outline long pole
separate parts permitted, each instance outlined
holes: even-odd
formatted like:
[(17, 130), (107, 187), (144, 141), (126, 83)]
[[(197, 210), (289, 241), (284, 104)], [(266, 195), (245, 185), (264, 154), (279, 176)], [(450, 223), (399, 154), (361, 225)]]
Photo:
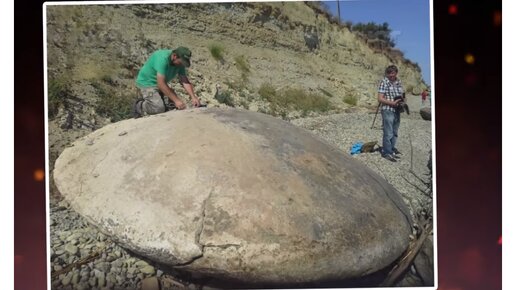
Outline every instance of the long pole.
[(337, 0), (338, 16), (338, 22), (341, 23), (341, 19), (340, 6), (340, 0)]
[(376, 118), (379, 111), (379, 110), (381, 103), (379, 103), (372, 123), (371, 129), (373, 129)]

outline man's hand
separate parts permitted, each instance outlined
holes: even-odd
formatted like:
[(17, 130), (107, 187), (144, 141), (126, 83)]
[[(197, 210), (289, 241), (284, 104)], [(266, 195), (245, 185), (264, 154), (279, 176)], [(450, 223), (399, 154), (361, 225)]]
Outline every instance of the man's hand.
[(393, 101), (393, 105), (391, 106), (395, 107), (398, 107), (400, 102), (404, 101), (400, 98), (401, 99), (397, 99)]
[(175, 106), (178, 110), (182, 110), (186, 108), (186, 106), (179, 98), (176, 100), (174, 100), (174, 104)]
[(195, 107), (199, 107), (200, 105), (200, 100), (195, 96), (191, 98), (192, 104)]
[(200, 102), (199, 98), (196, 95), (194, 91), (193, 86), (190, 82), (186, 76), (179, 76), (181, 84), (182, 84), (184, 88), (187, 92), (191, 99), (192, 104), (194, 107), (198, 107), (201, 105)]
[(176, 94), (173, 89), (169, 87), (166, 83), (165, 76), (158, 73), (157, 74), (157, 81), (158, 89), (172, 101), (177, 109), (181, 110), (186, 108), (186, 106), (183, 102)]

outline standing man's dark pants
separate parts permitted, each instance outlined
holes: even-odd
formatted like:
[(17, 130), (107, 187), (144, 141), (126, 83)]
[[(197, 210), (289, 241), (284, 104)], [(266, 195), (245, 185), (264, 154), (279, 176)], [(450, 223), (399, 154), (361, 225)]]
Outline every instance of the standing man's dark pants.
[(389, 155), (393, 154), (393, 151), (396, 145), (398, 134), (398, 130), (400, 123), (400, 112), (398, 111), (394, 112), (389, 110), (382, 110), (383, 128), (383, 150), (382, 155)]

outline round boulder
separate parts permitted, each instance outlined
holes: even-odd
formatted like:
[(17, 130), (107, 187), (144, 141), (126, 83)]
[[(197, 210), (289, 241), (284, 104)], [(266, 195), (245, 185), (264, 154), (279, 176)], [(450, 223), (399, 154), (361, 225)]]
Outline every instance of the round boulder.
[(74, 209), (123, 246), (150, 259), (193, 273), (222, 280), (249, 283), (280, 284), (332, 281), (361, 277), (386, 267), (398, 258), (408, 246), (411, 222), (409, 212), (397, 191), (377, 174), (352, 158), (345, 152), (331, 146), (304, 130), (284, 121), (259, 113), (233, 109), (208, 108), (177, 111), (111, 124), (80, 139), (62, 153), (55, 163), (54, 176), (57, 187)]
[(425, 107), (420, 109), (420, 114), (422, 118), (423, 119), (429, 121), (431, 121), (431, 108), (429, 107)]

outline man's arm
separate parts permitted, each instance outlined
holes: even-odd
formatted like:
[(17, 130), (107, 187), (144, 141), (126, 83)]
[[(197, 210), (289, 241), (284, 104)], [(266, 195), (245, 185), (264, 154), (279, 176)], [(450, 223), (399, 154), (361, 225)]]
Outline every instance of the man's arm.
[(390, 101), (386, 99), (384, 94), (382, 93), (378, 93), (378, 100), (380, 103), (394, 107), (396, 107), (401, 100), (402, 99), (398, 99), (394, 101)]
[(165, 76), (158, 73), (157, 76), (157, 81), (158, 89), (165, 95), (173, 102), (177, 109), (182, 109), (186, 108), (186, 106), (183, 102), (167, 84), (165, 78)]
[(189, 95), (192, 101), (192, 105), (196, 107), (198, 107), (200, 104), (199, 98), (195, 95), (194, 89), (192, 84), (190, 82), (187, 77), (183, 75), (179, 75), (179, 80), (182, 85)]

